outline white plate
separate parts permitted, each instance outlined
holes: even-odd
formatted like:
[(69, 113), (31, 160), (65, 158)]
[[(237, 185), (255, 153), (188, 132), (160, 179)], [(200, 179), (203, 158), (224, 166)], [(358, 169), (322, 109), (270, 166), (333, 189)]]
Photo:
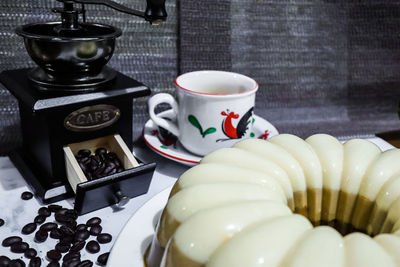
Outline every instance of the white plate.
[[(143, 205), (129, 220), (122, 230), (113, 247), (108, 262), (108, 267), (144, 267), (143, 255), (144, 255), (146, 249), (151, 242), (155, 231), (155, 226), (158, 221), (161, 211), (166, 205), (170, 191), (173, 187), (169, 187), (156, 195)], [(369, 138), (368, 140), (374, 143), (380, 147), (383, 152), (394, 147), (380, 138)]]
[[(164, 157), (188, 166), (193, 166), (199, 163), (202, 157), (195, 155), (188, 151), (181, 145), (179, 141), (175, 142), (175, 140), (169, 140), (168, 143), (172, 143), (167, 145), (159, 139), (159, 130), (156, 124), (152, 120), (148, 120), (145, 125), (143, 135), (145, 141), (148, 147), (160, 155)], [(261, 138), (266, 139), (278, 134), (278, 130), (268, 121), (254, 114), (254, 126), (253, 130), (252, 137), (257, 138)], [(172, 113), (170, 109), (159, 114), (159, 116), (166, 118), (171, 118), (173, 115), (173, 111)]]
[(143, 256), (147, 248), (151, 242), (155, 231), (155, 226), (159, 218), (161, 211), (167, 203), (168, 197), (172, 187), (169, 187), (156, 195), (147, 202), (140, 208), (137, 211), (129, 220), (126, 224), (116, 240), (109, 257), (107, 267), (143, 267), (144, 265)]

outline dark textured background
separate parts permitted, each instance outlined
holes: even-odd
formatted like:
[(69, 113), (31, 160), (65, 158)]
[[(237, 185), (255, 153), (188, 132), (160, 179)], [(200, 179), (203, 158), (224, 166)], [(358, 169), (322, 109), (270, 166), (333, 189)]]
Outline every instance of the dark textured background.
[[(289, 0), (231, 0), (173, 1), (167, 0), (168, 21), (158, 27), (151, 27), (145, 21), (101, 7), (89, 8), (88, 16), (91, 20), (110, 24), (122, 28), (123, 36), (118, 40), (116, 52), (110, 63), (111, 66), (151, 86), (153, 93), (162, 91), (173, 92), (173, 79), (179, 73), (202, 69), (216, 69), (240, 72), (256, 79), (261, 86), (257, 94), (256, 113), (271, 121), (282, 132), (290, 132), (304, 137), (317, 132), (324, 132), (339, 136), (367, 136), (379, 132), (400, 128), (400, 123), (396, 112), (400, 94), (400, 1), (366, 0), (327, 0), (323, 1)], [(0, 70), (32, 66), (23, 46), (21, 38), (12, 33), (17, 25), (31, 22), (54, 20), (55, 16), (49, 12), (50, 8), (60, 4), (54, 0), (0, 0)], [(0, 154), (3, 154), (21, 142), (16, 101), (4, 89), (0, 88)], [(134, 112), (135, 126), (134, 132), (136, 137), (140, 135), (142, 125), (148, 118), (145, 99), (140, 99), (135, 102)], [(124, 5), (144, 10), (145, 0), (117, 0)]]

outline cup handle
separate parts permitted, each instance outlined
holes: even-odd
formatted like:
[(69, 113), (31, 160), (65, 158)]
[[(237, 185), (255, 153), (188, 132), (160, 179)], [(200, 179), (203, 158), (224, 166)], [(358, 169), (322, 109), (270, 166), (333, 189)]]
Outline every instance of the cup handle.
[(177, 137), (179, 136), (179, 132), (178, 128), (176, 124), (161, 117), (155, 114), (154, 110), (156, 106), (162, 103), (166, 103), (170, 105), (171, 106), (175, 116), (176, 117), (178, 113), (178, 105), (176, 101), (170, 94), (164, 93), (160, 93), (151, 97), (148, 102), (149, 109), (149, 113), (150, 117), (154, 123), (163, 128), (167, 130)]

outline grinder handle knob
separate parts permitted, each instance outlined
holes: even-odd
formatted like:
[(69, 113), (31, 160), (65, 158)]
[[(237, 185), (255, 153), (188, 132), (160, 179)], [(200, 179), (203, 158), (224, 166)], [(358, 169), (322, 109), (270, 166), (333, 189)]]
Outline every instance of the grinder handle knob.
[(116, 204), (115, 202), (116, 207), (121, 208), (127, 204), (129, 202), (130, 198), (127, 196), (123, 195), (123, 194), (119, 189), (116, 193), (115, 191), (115, 195), (117, 199)]

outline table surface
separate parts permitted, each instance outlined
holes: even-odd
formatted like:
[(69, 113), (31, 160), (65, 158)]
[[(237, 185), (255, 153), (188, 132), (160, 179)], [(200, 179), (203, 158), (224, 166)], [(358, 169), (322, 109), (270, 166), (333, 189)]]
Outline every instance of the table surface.
[[(42, 260), (42, 266), (46, 266), (48, 262), (46, 259), (46, 252), (55, 247), (56, 240), (49, 238), (43, 243), (36, 243), (33, 241), (34, 237), (34, 233), (30, 235), (22, 235), (21, 230), (24, 225), (33, 221), (38, 209), (43, 206), (38, 199), (33, 199), (25, 201), (20, 198), (22, 192), (26, 191), (30, 191), (27, 184), (8, 157), (0, 157), (0, 217), (5, 221), (5, 225), (0, 228), (0, 244), (4, 238), (14, 235), (19, 236), (33, 248), (37, 250)], [(128, 220), (135, 212), (139, 208), (156, 194), (160, 192), (164, 189), (174, 184), (176, 180), (188, 167), (163, 158), (151, 151), (141, 142), (137, 142), (134, 147), (133, 151), (136, 156), (145, 162), (157, 162), (157, 167), (152, 180), (148, 193), (134, 198), (121, 210), (116, 210), (111, 207), (109, 207), (83, 215), (78, 218), (78, 223), (86, 223), (87, 220), (93, 217), (100, 217), (102, 220), (103, 233), (110, 233), (113, 237), (112, 243), (102, 244), (100, 252), (95, 254), (89, 254), (83, 248), (82, 252), (82, 259), (89, 259), (95, 262), (98, 256), (105, 252), (109, 252), (118, 235)], [(0, 245), (0, 255), (4, 255), (12, 259), (22, 258), (28, 266), (29, 260), (24, 257), (23, 254), (17, 254), (11, 253), (10, 248), (6, 248)], [(54, 203), (67, 208), (73, 208), (73, 198)], [(46, 222), (53, 222), (55, 217), (51, 216)], [(89, 240), (94, 239), (91, 236)]]
[[(22, 227), (33, 220), (37, 214), (37, 210), (42, 206), (39, 200), (34, 198), (30, 200), (24, 201), (20, 198), (22, 192), (30, 190), (25, 181), (11, 162), (6, 156), (0, 159), (0, 218), (5, 219), (5, 225), (0, 228), (0, 242), (5, 238), (12, 235), (20, 236), (33, 248), (37, 250), (42, 260), (42, 266), (46, 266), (48, 262), (45, 255), (47, 251), (54, 248), (56, 240), (49, 238), (46, 242), (38, 244), (33, 241), (34, 234), (28, 235), (22, 235), (21, 232)], [(128, 220), (135, 212), (139, 208), (147, 201), (164, 189), (174, 184), (176, 180), (188, 167), (166, 159), (161, 157), (146, 147), (142, 140), (135, 143), (133, 150), (135, 155), (145, 162), (157, 162), (157, 167), (152, 180), (148, 193), (133, 199), (126, 205), (124, 209), (118, 211), (109, 207), (78, 217), (78, 223), (84, 223), (89, 219), (96, 216), (102, 219), (103, 232), (110, 233), (113, 237), (112, 243), (101, 245), (100, 253), (95, 254), (90, 254), (82, 250), (82, 259), (89, 259), (95, 262), (98, 256), (103, 253), (109, 252), (116, 238)], [(0, 255), (5, 255), (12, 259), (21, 258), (27, 263), (30, 262), (20, 254), (14, 254), (9, 251), (11, 249), (0, 246)], [(380, 138), (370, 139), (384, 150), (392, 148), (392, 146)], [(73, 198), (55, 203), (66, 208), (73, 208)], [(53, 215), (46, 222), (54, 221)]]

